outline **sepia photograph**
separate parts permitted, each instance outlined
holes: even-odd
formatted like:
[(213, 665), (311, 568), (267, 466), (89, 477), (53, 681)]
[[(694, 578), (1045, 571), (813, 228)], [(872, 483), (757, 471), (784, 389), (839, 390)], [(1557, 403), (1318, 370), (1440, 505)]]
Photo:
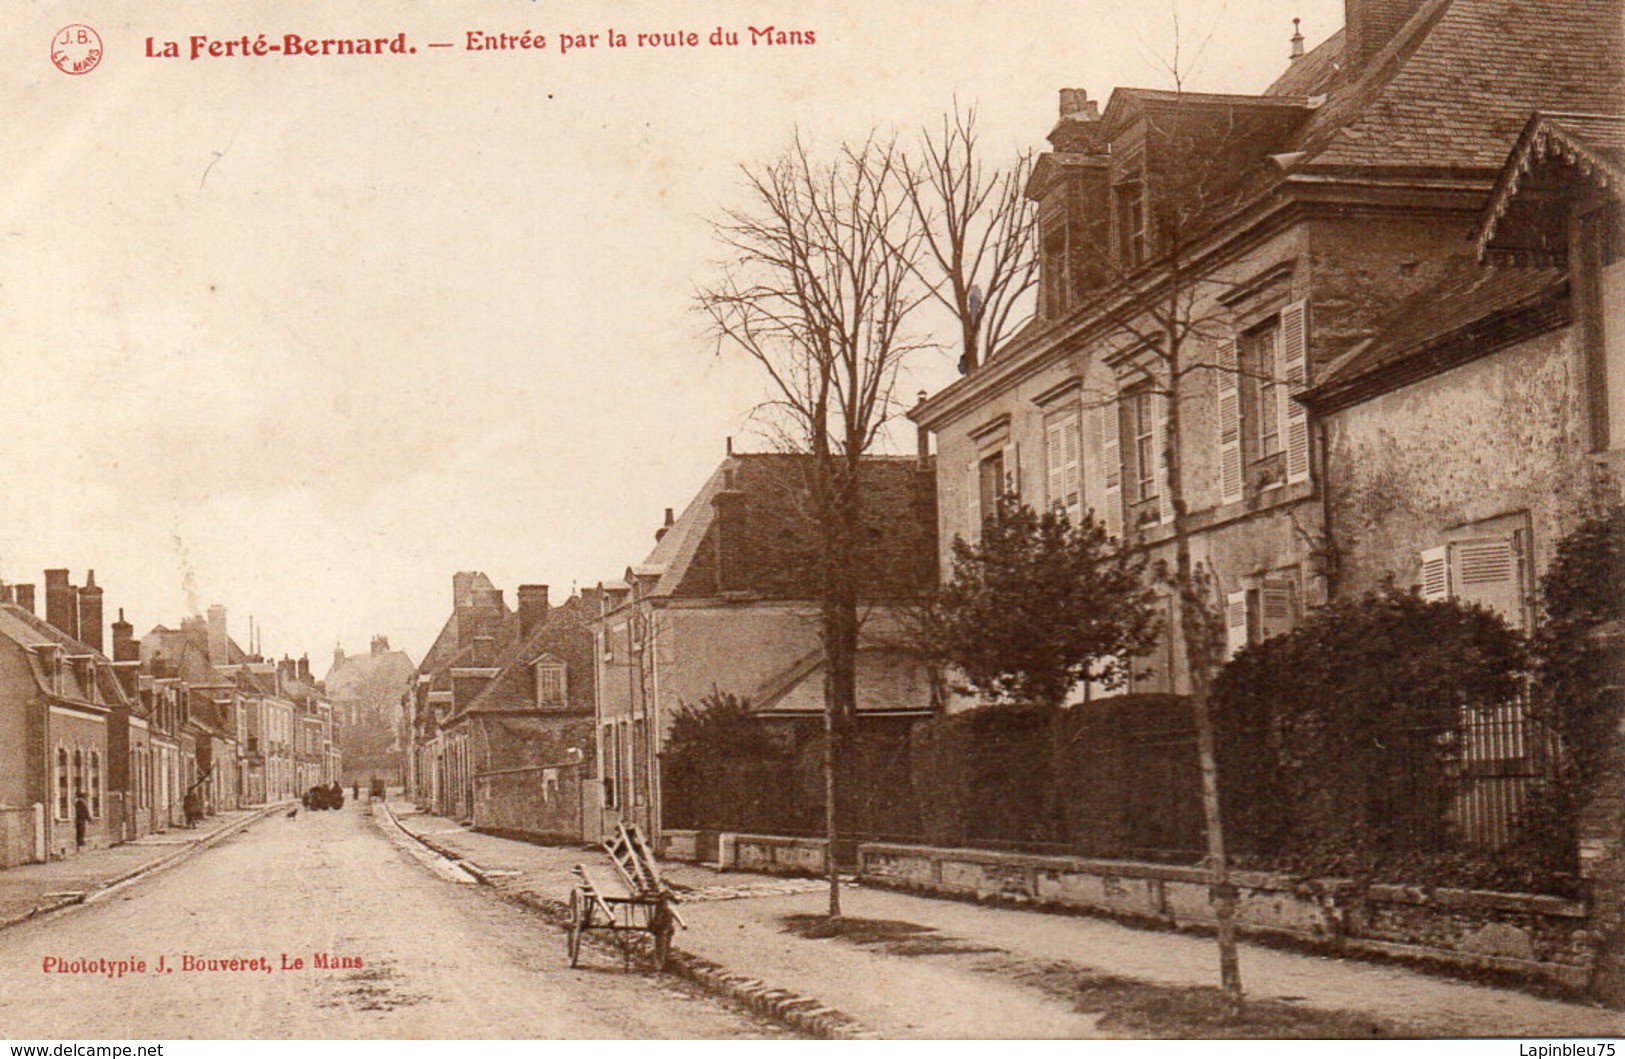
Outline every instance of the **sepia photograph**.
[(12, 0), (0, 26), (0, 732), (0, 1035), (13, 1055), (161, 1057), (181, 1042), (1084, 1040), (1189, 1051), (1220, 1041), (1470, 1042), (1520, 1056), (1610, 1056), (1625, 1031), (1625, 0), (690, 0), (242, 0)]

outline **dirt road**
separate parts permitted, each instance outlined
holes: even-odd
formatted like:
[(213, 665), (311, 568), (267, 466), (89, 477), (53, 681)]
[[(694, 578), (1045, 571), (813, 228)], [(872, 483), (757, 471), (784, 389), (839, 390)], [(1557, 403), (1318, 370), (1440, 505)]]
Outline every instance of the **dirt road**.
[(666, 979), (622, 971), (618, 962), (598, 956), (591, 969), (569, 970), (559, 929), (470, 885), (460, 885), (430, 873), (382, 836), (361, 808), (277, 816), (167, 872), (134, 884), (87, 908), (0, 932), (0, 1034), (13, 1039), (39, 1038), (622, 1037), (778, 1037), (778, 1031)]

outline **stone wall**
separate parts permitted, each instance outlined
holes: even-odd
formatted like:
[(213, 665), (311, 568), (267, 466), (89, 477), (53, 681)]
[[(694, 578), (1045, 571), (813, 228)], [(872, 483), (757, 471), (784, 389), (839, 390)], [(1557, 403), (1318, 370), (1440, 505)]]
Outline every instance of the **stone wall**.
[(585, 769), (580, 765), (562, 765), (550, 767), (519, 768), (477, 775), (474, 780), (473, 824), (476, 830), (552, 840), (578, 841), (582, 838), (581, 789)]
[(787, 875), (822, 876), (825, 871), (825, 843), (822, 839), (740, 834), (722, 834), (719, 840), (719, 860), (721, 868)]
[[(1266, 873), (1238, 872), (1232, 876), (1239, 889), (1238, 925), (1244, 934), (1281, 937), (1323, 945), (1331, 951), (1376, 953), (1473, 969), (1503, 972), (1580, 991), (1586, 988), (1594, 957), (1595, 939), (1584, 903), (1550, 897), (1380, 885), (1361, 890), (1346, 880), (1303, 881)], [(859, 876), (864, 882), (924, 893), (1103, 914), (1170, 928), (1201, 927), (1213, 924), (1206, 873), (1199, 869), (1152, 864), (886, 844), (859, 844)]]

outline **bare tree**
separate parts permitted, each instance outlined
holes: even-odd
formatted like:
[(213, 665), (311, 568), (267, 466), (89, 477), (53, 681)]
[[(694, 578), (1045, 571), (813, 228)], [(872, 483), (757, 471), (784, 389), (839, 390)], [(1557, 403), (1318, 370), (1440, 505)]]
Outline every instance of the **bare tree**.
[(894, 143), (872, 136), (860, 145), (843, 147), (830, 163), (814, 160), (799, 134), (777, 162), (744, 169), (746, 205), (728, 211), (714, 230), (730, 254), (717, 280), (697, 295), (720, 349), (740, 350), (761, 365), (774, 394), (764, 407), (781, 436), (812, 456), (812, 516), (817, 534), (821, 642), (825, 666), (825, 817), (830, 916), (841, 915), (836, 853), (838, 833), (836, 776), (842, 741), (855, 710), (861, 588), (853, 562), (860, 529), (859, 476), (862, 461), (897, 410), (894, 393), (901, 362), (917, 347), (905, 337), (904, 323), (923, 298), (911, 281), (921, 238), (902, 188), (900, 155)]
[(952, 111), (943, 116), (940, 129), (921, 129), (918, 155), (906, 155), (901, 169), (905, 195), (920, 234), (921, 253), (913, 267), (934, 300), (951, 313), (959, 326), (960, 373), (974, 371), (984, 357), (990, 355), (1031, 316), (1030, 302), (1024, 298), (1038, 280), (1034, 235), (1035, 206), (1025, 195), (1032, 164), (1030, 151), (1018, 155), (1007, 169), (988, 168), (982, 154), (974, 105), (962, 109), (956, 102)]

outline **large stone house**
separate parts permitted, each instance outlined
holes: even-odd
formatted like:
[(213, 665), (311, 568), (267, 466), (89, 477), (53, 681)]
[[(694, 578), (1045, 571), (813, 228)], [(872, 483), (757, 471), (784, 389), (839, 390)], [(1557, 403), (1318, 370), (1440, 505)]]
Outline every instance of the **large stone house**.
[[(1348, 0), (1345, 29), (1290, 67), (1260, 96), (1117, 89), (1101, 115), (1081, 91), (1063, 91), (1061, 116), (1028, 189), (1038, 206), (1042, 283), (1038, 318), (985, 364), (910, 412), (937, 440), (942, 561), (954, 536), (973, 536), (999, 492), (1103, 519), (1109, 531), (1171, 564), (1178, 519), (1233, 649), (1292, 627), (1307, 609), (1389, 579), (1427, 587), (1441, 547), (1467, 563), (1473, 542), (1494, 538), (1520, 550), (1525, 589), (1589, 491), (1591, 450), (1581, 419), (1597, 377), (1579, 369), (1558, 272), (1487, 272), (1472, 240), (1533, 110), (1618, 114), (1621, 102), (1620, 0)], [(1187, 690), (1178, 624), (1164, 588), (1168, 635), (1143, 665), (1135, 690)], [(1465, 363), (1510, 342), (1531, 348)], [(1480, 319), (1497, 312), (1496, 332), (1475, 338)]]
[[(761, 716), (817, 716), (824, 708), (824, 666), (819, 634), (815, 535), (811, 518), (810, 456), (790, 454), (729, 454), (679, 516), (668, 513), (651, 553), (615, 584), (601, 586), (603, 613), (596, 626), (598, 671), (597, 711), (600, 793), (604, 827), (624, 819), (658, 835), (663, 824), (659, 756), (675, 713), (717, 691), (746, 699)], [(854, 553), (863, 612), (857, 675), (858, 711), (863, 716), (919, 715), (935, 708), (934, 686), (928, 669), (902, 642), (898, 608), (917, 599), (934, 581), (933, 488), (930, 466), (912, 457), (866, 457), (860, 474), (863, 532)]]

